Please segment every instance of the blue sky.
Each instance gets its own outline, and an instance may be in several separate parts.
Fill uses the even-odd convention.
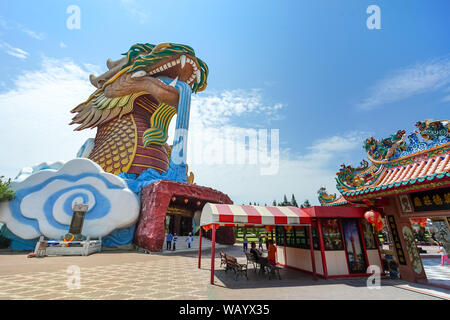
[[[1,136],[13,136],[11,143],[15,145],[8,154],[2,152],[0,159],[0,173],[12,177],[23,167],[34,165],[41,161],[68,160],[89,134],[71,133],[72,128],[59,127],[67,143],[48,133],[48,127],[64,121],[61,117],[91,92],[85,74],[104,71],[106,58],[116,59],[133,44],[139,42],[171,42],[189,44],[210,68],[207,91],[197,94],[199,107],[216,99],[231,110],[224,118],[228,127],[279,129],[282,160],[279,174],[271,177],[260,177],[241,188],[235,184],[241,180],[248,180],[241,167],[221,168],[197,165],[193,167],[198,183],[215,187],[227,193],[237,202],[270,202],[286,193],[294,193],[299,201],[308,198],[316,204],[315,192],[322,185],[334,191],[334,175],[342,161],[356,166],[363,157],[362,140],[370,136],[383,139],[399,129],[413,130],[415,121],[427,119],[448,119],[450,114],[450,2],[445,0],[425,1],[330,1],[146,1],[142,0],[102,1],[4,1],[0,3],[0,58],[2,62],[0,77],[0,109],[14,119],[3,117],[4,122],[13,123],[20,133],[12,134],[13,128],[0,129]],[[30,93],[26,81],[34,81],[38,86],[40,78],[45,86],[56,79],[75,89],[53,99],[36,90]],[[373,3],[381,8],[381,30],[368,30],[366,8]],[[68,5],[78,5],[81,10],[81,29],[69,30],[66,26]],[[210,126],[223,125],[219,114]],[[245,101],[254,101],[255,108],[246,108]],[[34,149],[27,145],[31,142],[43,147]],[[237,103],[244,103],[243,110],[236,107]],[[223,100],[226,92],[233,98]],[[15,110],[11,103],[22,104]],[[62,69],[51,67],[66,64]],[[30,126],[34,131],[30,141]]]

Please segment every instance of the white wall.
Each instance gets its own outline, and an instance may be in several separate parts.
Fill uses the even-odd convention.
[[[328,274],[329,276],[336,275],[347,275],[350,273],[349,272],[346,259],[346,255],[345,251],[325,251],[326,262]]]
[[[287,266],[304,270],[312,272],[311,256],[311,252],[309,249],[305,249],[286,247],[287,262]],[[320,251],[315,250],[314,252],[316,268],[316,273],[323,275],[323,271],[322,260]],[[280,246],[277,246],[277,253],[278,263],[286,265],[286,260],[284,254],[284,247]]]

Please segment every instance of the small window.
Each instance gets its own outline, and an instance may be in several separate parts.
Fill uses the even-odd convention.
[[[325,250],[344,250],[342,240],[339,221],[338,219],[324,219],[321,221],[322,225],[322,229],[324,245]]]

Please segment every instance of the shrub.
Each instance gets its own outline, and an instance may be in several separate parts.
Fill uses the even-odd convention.
[[[8,181],[3,181],[4,176],[0,176],[0,202],[5,201],[9,201],[15,198],[15,192],[10,188],[11,180],[11,179],[6,180]]]

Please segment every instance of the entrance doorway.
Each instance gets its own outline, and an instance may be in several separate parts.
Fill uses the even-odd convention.
[[[174,234],[175,233],[179,236],[186,236],[190,234],[188,233],[192,233],[192,217],[182,215],[178,214],[167,214],[165,223],[166,229],[166,233],[170,233]]]

